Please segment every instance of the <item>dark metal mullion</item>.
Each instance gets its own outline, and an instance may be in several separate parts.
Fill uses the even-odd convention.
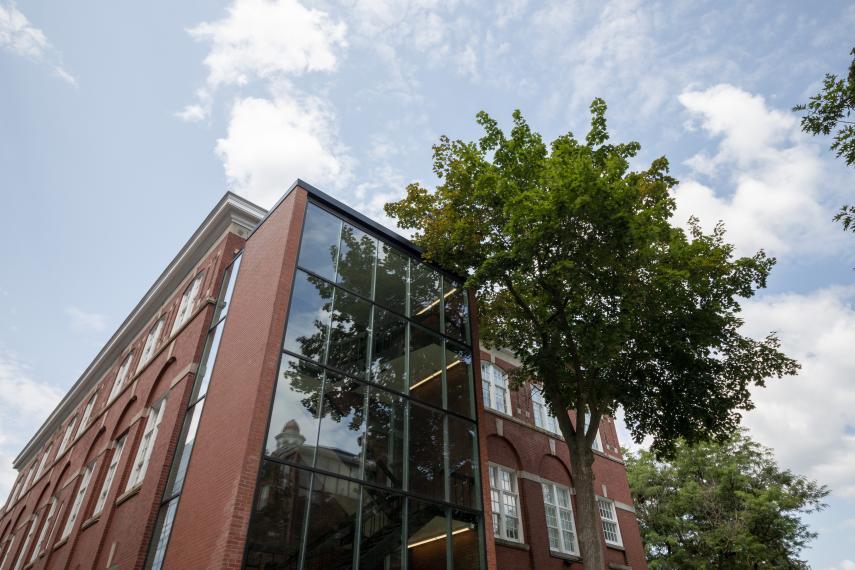
[[[466,341],[451,337],[442,332],[431,329],[414,322],[411,317],[407,316],[387,307],[381,303],[376,302],[362,294],[355,292],[344,286],[301,266],[297,266],[297,269],[311,276],[321,280],[358,298],[376,305],[380,305],[380,307],[396,316],[401,317],[414,324],[424,330],[448,339],[471,350],[471,343]]]
[[[303,355],[298,354],[288,350],[283,350],[282,353],[303,361],[329,372],[349,378],[388,392],[394,395],[405,397],[409,401],[413,401],[432,409],[440,412],[447,413],[452,416],[466,421],[475,425],[476,421],[473,417],[463,415],[458,412],[447,410],[425,401],[415,398],[404,392],[400,392],[396,390],[359,377],[331,366],[320,363],[307,358]]]

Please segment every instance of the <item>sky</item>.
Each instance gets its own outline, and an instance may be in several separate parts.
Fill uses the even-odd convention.
[[[652,2],[625,0],[547,2],[460,0],[206,0],[127,2],[0,0],[0,242],[7,244],[0,273],[0,495],[6,495],[14,479],[12,459],[227,189],[268,207],[299,177],[387,224],[381,205],[402,195],[407,183],[434,184],[430,146],[442,135],[471,141],[480,135],[474,114],[484,109],[506,127],[515,108],[549,141],[568,131],[584,136],[593,97],[605,98],[613,141],[639,140],[638,169],[665,154],[677,179],[675,224],[695,215],[707,230],[723,220],[729,239],[743,255],[762,248],[779,260],[765,291],[743,303],[746,333],[758,337],[777,330],[785,351],[803,364],[800,374],[753,391],[756,408],[743,417],[754,438],[773,449],[781,464],[830,487],[829,508],[807,519],[819,536],[804,556],[818,569],[855,570],[855,288],[855,238],[830,221],[837,208],[855,196],[855,174],[828,150],[829,141],[804,135],[791,108],[819,90],[823,73],[846,71],[855,27],[855,5],[849,2],[716,1]]]

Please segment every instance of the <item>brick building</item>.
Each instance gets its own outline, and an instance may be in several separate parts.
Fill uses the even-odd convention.
[[[269,213],[229,192],[215,207],[15,460],[18,477],[0,516],[0,570],[40,568],[324,568],[580,568],[567,455],[534,386],[509,392],[505,373],[514,366],[512,355],[479,351],[473,297],[459,286],[462,280],[422,261],[411,243],[299,180]],[[646,568],[613,424],[602,426],[595,470],[608,558],[612,567]]]

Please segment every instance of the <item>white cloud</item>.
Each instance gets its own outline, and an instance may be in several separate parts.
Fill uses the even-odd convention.
[[[800,132],[796,118],[790,113],[769,108],[764,99],[731,85],[721,84],[702,91],[691,90],[681,93],[679,101],[707,135],[719,140],[714,154],[698,153],[686,162],[694,174],[683,180],[676,191],[677,205],[676,220],[683,224],[691,214],[697,216],[708,231],[721,219],[725,222],[729,239],[743,255],[763,248],[777,256],[795,252],[831,252],[842,244],[845,236],[830,222],[835,207],[826,205],[828,180],[817,147]],[[711,185],[734,190],[723,193],[714,189]],[[700,178],[711,179],[711,183],[700,182]]]
[[[85,333],[93,332],[98,333],[105,331],[110,323],[110,318],[106,315],[87,312],[75,306],[68,306],[65,311],[70,320],[70,327],[74,332]]]
[[[35,431],[60,400],[62,393],[55,388],[32,378],[29,369],[13,355],[7,352],[0,352],[0,497],[7,496],[17,475],[12,468],[12,460],[20,451],[27,441],[21,437],[27,437]]]
[[[855,497],[855,436],[851,431],[855,426],[855,361],[850,357],[855,343],[855,287],[831,287],[808,294],[787,293],[749,300],[744,304],[745,332],[751,336],[758,337],[776,330],[785,353],[799,361],[802,366],[798,376],[769,381],[767,387],[755,389],[752,395],[757,407],[745,415],[745,423],[758,441],[773,448],[782,464],[829,486],[833,493],[846,497]]]
[[[319,98],[299,96],[280,87],[280,94],[271,99],[249,97],[238,100],[233,106],[227,136],[217,141],[216,149],[223,162],[227,176],[238,192],[265,207],[271,207],[297,177],[318,185],[340,188],[351,180],[351,163],[346,151],[338,142],[339,136],[334,113],[329,105]]]
[[[212,92],[225,85],[243,86],[255,80],[270,80],[316,71],[333,71],[337,64],[337,50],[346,46],[346,27],[343,23],[334,21],[326,12],[306,7],[296,0],[236,0],[229,6],[227,16],[218,21],[202,23],[188,31],[195,40],[211,42],[211,48],[204,61],[208,69],[207,87],[197,92],[198,102],[188,106],[177,115],[187,121],[199,120],[210,113]]]
[[[828,570],[855,570],[855,562],[848,560],[843,560],[834,566],[828,568]]]
[[[36,61],[44,61],[52,65],[55,75],[72,85],[77,86],[77,80],[57,62],[61,59],[59,55],[50,43],[42,30],[33,26],[26,17],[17,7],[15,1],[10,1],[6,5],[0,4],[0,46],[17,55]]]

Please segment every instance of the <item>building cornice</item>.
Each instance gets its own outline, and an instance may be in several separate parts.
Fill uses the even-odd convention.
[[[16,469],[21,469],[35,455],[95,386],[154,316],[171,297],[185,278],[229,229],[235,229],[246,238],[267,214],[266,210],[231,192],[227,192],[219,201],[115,332],[15,459],[13,464]]]

